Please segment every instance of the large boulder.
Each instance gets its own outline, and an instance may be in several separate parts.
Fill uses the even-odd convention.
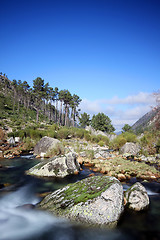
[[[34,154],[38,155],[42,156],[40,155],[44,155],[50,150],[56,148],[57,144],[61,144],[62,143],[58,140],[57,139],[45,136],[46,137],[44,137],[38,142],[34,148]]]
[[[66,155],[49,159],[50,160],[46,162],[44,161],[36,165],[27,171],[27,174],[32,175],[34,175],[42,177],[58,177],[62,178],[68,175],[76,173],[80,170],[80,166],[77,160],[77,156],[76,153],[72,152],[71,152],[67,154]]]
[[[134,143],[130,142],[126,142],[120,149],[120,153],[125,155],[128,156],[132,156],[130,155],[134,156],[138,154],[140,150],[140,148],[139,144]]]
[[[84,223],[88,225],[106,225],[110,227],[116,226],[118,220],[124,208],[123,205],[123,188],[119,180],[113,177],[105,176],[94,176],[82,180],[72,184],[70,184],[63,188],[56,191],[49,195],[45,197],[39,205],[40,208],[47,210],[51,212],[55,215],[67,218],[71,220],[71,221],[75,221],[80,223]]]
[[[148,208],[149,204],[149,198],[147,192],[145,188],[141,183],[137,182],[129,188],[125,193],[124,196],[126,200],[126,206],[131,209],[135,211],[140,211],[145,209]]]

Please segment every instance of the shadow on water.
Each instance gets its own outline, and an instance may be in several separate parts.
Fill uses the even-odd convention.
[[[79,175],[70,176],[63,179],[47,178],[37,178],[25,175],[24,172],[40,161],[31,157],[33,156],[25,157],[8,160],[9,159],[0,160],[0,164],[3,166],[0,170],[0,183],[5,186],[0,189],[0,240],[78,240],[122,240],[130,240],[134,239],[145,240],[156,240],[160,239],[160,183],[143,183],[147,189],[150,199],[150,206],[148,211],[140,213],[134,213],[129,211],[125,211],[120,220],[116,229],[113,230],[90,228],[83,226],[72,224],[68,221],[53,216],[46,212],[24,206],[36,205],[41,199],[40,193],[51,192],[60,188],[69,183],[75,182],[88,176],[92,173],[89,169],[85,168],[81,171]],[[130,183],[124,185],[125,190],[137,180],[133,178]]]

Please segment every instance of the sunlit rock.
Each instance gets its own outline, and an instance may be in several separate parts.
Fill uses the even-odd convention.
[[[57,139],[45,136],[46,137],[44,137],[38,142],[34,148],[34,154],[39,155],[41,155],[41,153],[45,154],[46,153],[50,150],[54,148],[56,148],[57,144],[58,144],[62,143],[58,140]]]
[[[80,170],[80,166],[77,160],[77,156],[76,153],[71,152],[63,156],[51,158],[46,163],[45,161],[38,164],[33,167],[27,171],[27,174],[32,175],[34,175],[42,177],[58,177],[62,178],[68,175],[76,173]]]
[[[120,182],[116,178],[107,176],[94,176],[82,180],[73,184],[68,185],[64,188],[60,189],[45,197],[39,205],[40,208],[45,209],[51,212],[55,215],[65,217],[73,221],[74,221],[89,225],[106,225],[109,227],[115,227],[120,216],[123,211],[123,188]]]

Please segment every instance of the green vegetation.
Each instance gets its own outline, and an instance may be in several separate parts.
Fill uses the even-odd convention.
[[[147,155],[154,155],[155,153],[159,153],[160,143],[160,132],[158,131],[151,131],[153,132],[149,131],[151,132],[145,132],[143,136],[140,138],[139,142],[142,147],[142,152],[140,152],[146,156]]]
[[[74,94],[73,93],[73,97],[68,90],[60,90],[60,92],[56,86],[54,90],[48,83],[45,84],[43,78],[37,77],[33,82],[33,88],[30,87],[26,81],[22,82],[21,80],[17,81],[16,80],[10,81],[6,76],[0,75],[0,119],[10,119],[14,126],[18,125],[17,118],[19,122],[19,125],[22,125],[26,122],[42,122],[42,121],[50,123],[54,122],[61,126],[74,126],[76,123],[76,116],[78,116],[78,107],[81,101],[78,95]]]
[[[114,150],[118,150],[127,142],[135,142],[133,143],[137,142],[137,137],[134,133],[130,132],[123,132],[123,133],[119,135],[113,140],[109,143],[110,148],[113,148]]]
[[[83,114],[81,114],[80,118],[79,116],[80,127],[85,128],[87,126],[89,126],[91,121],[90,122],[90,118],[89,113],[88,115],[85,111]]]
[[[125,124],[123,128],[121,129],[125,132],[132,131],[132,127],[128,124]]]
[[[154,180],[157,176],[157,180],[158,179],[160,175],[159,176],[159,171],[157,170],[152,166],[147,165],[145,162],[132,161],[125,159],[121,157],[116,157],[114,158],[106,159],[102,161],[100,161],[96,159],[92,159],[92,160],[90,163],[94,165],[94,169],[98,169],[104,173],[110,176],[118,177],[118,174],[123,174],[123,180],[126,179],[130,179],[131,177],[135,177],[143,179],[152,179],[152,176]],[[88,161],[86,158],[86,162],[88,162]]]
[[[96,130],[100,130],[101,131],[110,133],[111,132],[115,131],[115,128],[112,126],[111,121],[108,116],[107,116],[103,113],[98,113],[97,115],[93,115],[91,122],[91,126]]]
[[[52,196],[48,195],[40,204],[41,207],[45,209],[47,208],[48,210],[55,211],[57,215],[61,215],[64,210],[65,212],[66,207],[72,206],[77,204],[81,202],[85,202],[89,200],[97,197],[101,195],[101,193],[107,189],[114,183],[119,183],[116,179],[112,179],[112,181],[110,178],[106,176],[96,176],[96,179],[95,177],[91,177],[86,179],[84,179],[73,184],[69,184],[64,190],[59,193],[61,195],[54,195]]]

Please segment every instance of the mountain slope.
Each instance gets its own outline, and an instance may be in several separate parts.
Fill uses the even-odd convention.
[[[133,131],[137,133],[141,133],[150,128],[152,129],[156,120],[157,120],[160,110],[160,107],[159,107],[155,109],[153,109],[140,118],[137,122],[134,123],[132,127]]]

